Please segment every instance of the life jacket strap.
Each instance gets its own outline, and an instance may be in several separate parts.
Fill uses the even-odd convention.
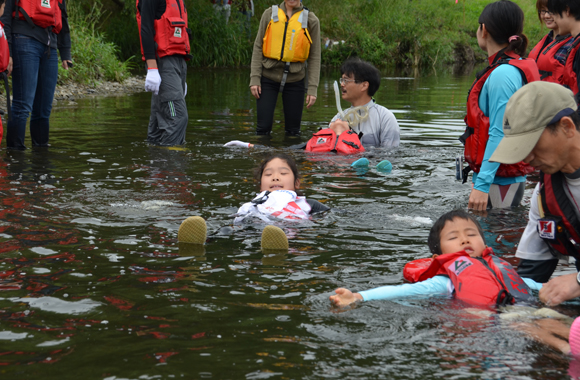
[[[290,66],[290,62],[286,62],[284,69],[283,75],[281,80],[279,92],[282,93],[284,89],[287,78],[289,72]]]
[[[309,10],[305,8],[304,8],[298,19],[299,22],[301,22],[301,25],[303,29],[307,29],[308,23],[308,18]]]
[[[273,5],[272,8],[272,13],[271,18],[272,22],[277,22],[279,21],[278,12],[278,5]]]
[[[266,192],[262,197],[252,200],[251,203],[254,203],[252,204],[257,205],[265,203],[268,199],[271,192],[272,191],[266,191]]]
[[[549,71],[541,70],[539,70],[540,76],[540,80],[543,80],[548,77],[553,75],[553,73]]]

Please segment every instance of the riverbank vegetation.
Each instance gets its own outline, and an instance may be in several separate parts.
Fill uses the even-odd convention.
[[[358,56],[382,67],[438,67],[446,65],[471,63],[486,59],[477,45],[475,34],[478,24],[478,15],[489,1],[481,0],[415,0],[304,0],[304,4],[320,18],[323,47],[328,40],[329,48],[323,48],[323,64],[336,66],[350,56]],[[140,65],[141,57],[138,33],[135,18],[135,0],[81,0],[77,2],[69,2],[69,11],[75,68],[69,75],[71,79],[88,81],[103,78],[124,78],[131,67]],[[233,8],[228,24],[221,13],[214,11],[210,0],[186,0],[192,37],[191,45],[193,58],[189,66],[200,67],[220,67],[247,66],[250,62],[253,43],[262,12],[275,2],[268,0],[254,0],[255,14],[248,23],[245,15]],[[534,2],[517,0],[517,4],[524,10],[526,20],[524,32],[530,40],[530,49],[547,31],[538,21]]]

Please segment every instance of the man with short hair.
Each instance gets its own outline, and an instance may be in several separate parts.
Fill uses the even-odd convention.
[[[489,160],[507,164],[523,161],[540,170],[540,182],[536,187],[532,196],[528,223],[517,248],[516,257],[521,259],[518,269],[519,274],[539,282],[548,281],[560,259],[567,259],[571,256],[577,258],[576,265],[580,263],[580,117],[577,112],[577,105],[572,92],[559,84],[537,81],[522,87],[511,97],[506,107],[503,123],[504,137]],[[556,305],[567,300],[580,296],[580,274],[574,273],[553,278],[540,291],[540,299],[550,305]]]
[[[343,111],[347,120],[342,120],[339,113],[330,121],[329,128],[334,130],[337,136],[350,128],[358,134],[361,142],[366,149],[371,146],[378,147],[398,147],[400,142],[400,130],[397,120],[391,111],[375,102],[373,96],[380,86],[381,76],[379,70],[368,62],[356,58],[345,61],[341,67],[341,98],[351,103],[351,107]]]

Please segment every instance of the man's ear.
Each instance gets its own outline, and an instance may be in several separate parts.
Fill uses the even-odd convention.
[[[369,83],[368,81],[365,81],[361,83],[361,92],[368,93]]]
[[[565,116],[560,119],[559,124],[567,138],[571,138],[573,137],[576,131],[576,127],[573,121],[569,116]]]

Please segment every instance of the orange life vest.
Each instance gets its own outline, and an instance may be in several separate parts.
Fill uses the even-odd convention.
[[[546,43],[549,33],[532,49],[528,56],[529,59],[535,60],[539,70],[540,76],[540,80],[555,83],[561,83],[565,68],[565,65],[555,58],[556,52],[572,38],[571,35],[561,36],[556,36],[556,38],[548,44]]]
[[[342,154],[352,154],[366,151],[365,150],[358,136],[354,131],[350,130],[342,132],[338,137],[331,128],[324,128],[313,134],[313,137],[308,142],[304,151],[311,152],[317,152],[321,153],[328,152],[334,152]]]
[[[424,281],[437,275],[447,275],[454,284],[456,298],[471,304],[486,305],[502,305],[511,304],[517,301],[533,302],[535,300],[530,289],[509,263],[494,255],[492,248],[488,247],[484,251],[481,257],[474,258],[469,256],[465,251],[441,255],[434,259],[423,259],[412,261],[405,266],[404,273],[405,279],[412,282]]]
[[[157,48],[156,53],[159,58],[170,55],[189,55],[190,51],[190,43],[189,38],[187,12],[183,0],[166,0],[166,10],[159,20],[154,20],[154,28],[155,32],[154,39]],[[137,7],[136,17],[139,30],[140,40],[141,42],[141,15]],[[142,41],[141,44],[142,60],[146,60],[144,54]],[[136,0],[136,5],[138,8],[139,0]]]
[[[13,13],[13,18],[27,21],[32,27],[37,26],[43,28],[51,28],[51,31],[58,34],[62,28],[62,12],[61,8],[62,4],[62,0],[17,0],[15,10]]]
[[[459,139],[465,144],[464,156],[469,165],[468,171],[470,169],[478,173],[482,164],[489,136],[489,119],[479,107],[479,97],[486,80],[493,71],[502,64],[509,64],[519,69],[525,84],[540,79],[538,69],[534,61],[530,59],[522,59],[516,54],[511,51],[500,56],[495,56],[490,58],[491,64],[483,72],[478,74],[468,94],[467,105],[467,114],[465,118],[465,122],[467,126],[465,132]],[[503,177],[513,177],[522,176],[527,174],[533,172],[533,168],[523,162],[507,165],[502,163],[496,172],[496,176]],[[467,178],[466,172],[463,178]]]

